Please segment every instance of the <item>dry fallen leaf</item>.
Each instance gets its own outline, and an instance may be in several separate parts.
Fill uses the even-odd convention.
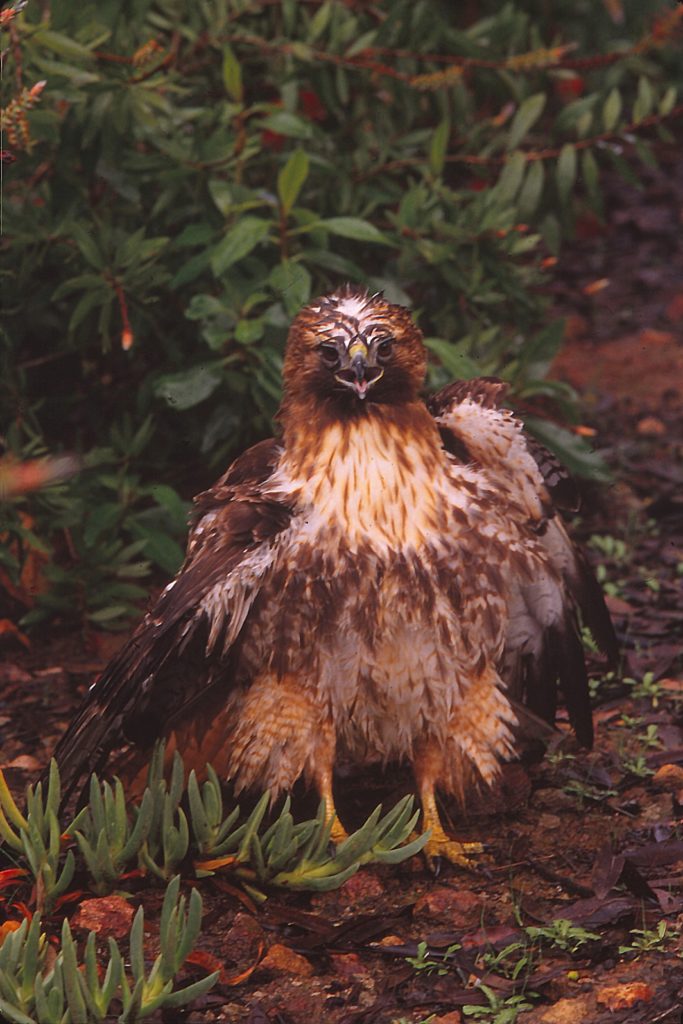
[[[602,278],[589,283],[582,288],[584,295],[591,296],[600,292],[608,287],[610,283],[609,278]]]
[[[0,765],[0,769],[20,769],[30,771],[38,770],[43,768],[43,764],[34,757],[30,755],[19,755],[11,761]]]

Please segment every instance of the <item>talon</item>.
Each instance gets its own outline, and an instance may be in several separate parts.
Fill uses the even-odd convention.
[[[423,850],[428,867],[433,871],[438,871],[437,860],[444,859],[457,867],[472,871],[477,869],[477,861],[470,859],[474,856],[484,854],[484,846],[478,842],[460,842],[447,836],[444,831],[440,830],[428,840]]]
[[[339,820],[339,818],[335,816],[332,822],[331,828],[330,839],[337,846],[349,838],[348,834]]]

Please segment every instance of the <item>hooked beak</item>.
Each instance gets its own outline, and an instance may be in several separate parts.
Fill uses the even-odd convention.
[[[335,379],[341,384],[353,390],[359,399],[363,400],[372,386],[380,380],[384,372],[383,368],[377,365],[375,355],[371,354],[364,342],[357,340],[350,345],[346,353],[346,358],[335,375]]]

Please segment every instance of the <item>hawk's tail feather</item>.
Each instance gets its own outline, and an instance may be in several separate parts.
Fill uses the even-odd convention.
[[[152,675],[156,675],[172,651],[172,640],[168,635],[153,639],[145,628],[146,620],[109,664],[89,692],[78,713],[59,742],[53,755],[59,767],[62,792],[62,804],[66,803],[83,779],[91,774],[103,770],[112,751],[132,739],[138,744],[141,737],[129,735],[131,723],[154,718],[157,726],[164,720],[164,709],[158,707],[151,716],[149,695],[145,691],[145,683]],[[144,741],[151,745],[158,734],[158,728],[151,728],[151,720],[149,732]]]
[[[580,548],[574,545],[574,553],[576,570],[572,588],[580,611],[583,624],[588,627],[598,647],[607,659],[610,668],[616,668],[619,661],[619,644],[602,589],[586,556]]]
[[[565,623],[564,628],[558,631],[556,653],[557,674],[571,724],[581,745],[589,749],[593,746],[594,734],[589,684],[583,647],[580,636],[572,619],[568,619]]]

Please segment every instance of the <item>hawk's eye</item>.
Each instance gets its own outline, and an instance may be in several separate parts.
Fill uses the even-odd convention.
[[[378,362],[386,362],[391,356],[393,348],[393,338],[383,338],[377,346],[376,351]]]
[[[318,346],[318,348],[322,360],[329,369],[336,369],[340,363],[340,358],[337,346],[335,344],[327,343],[323,343]]]

